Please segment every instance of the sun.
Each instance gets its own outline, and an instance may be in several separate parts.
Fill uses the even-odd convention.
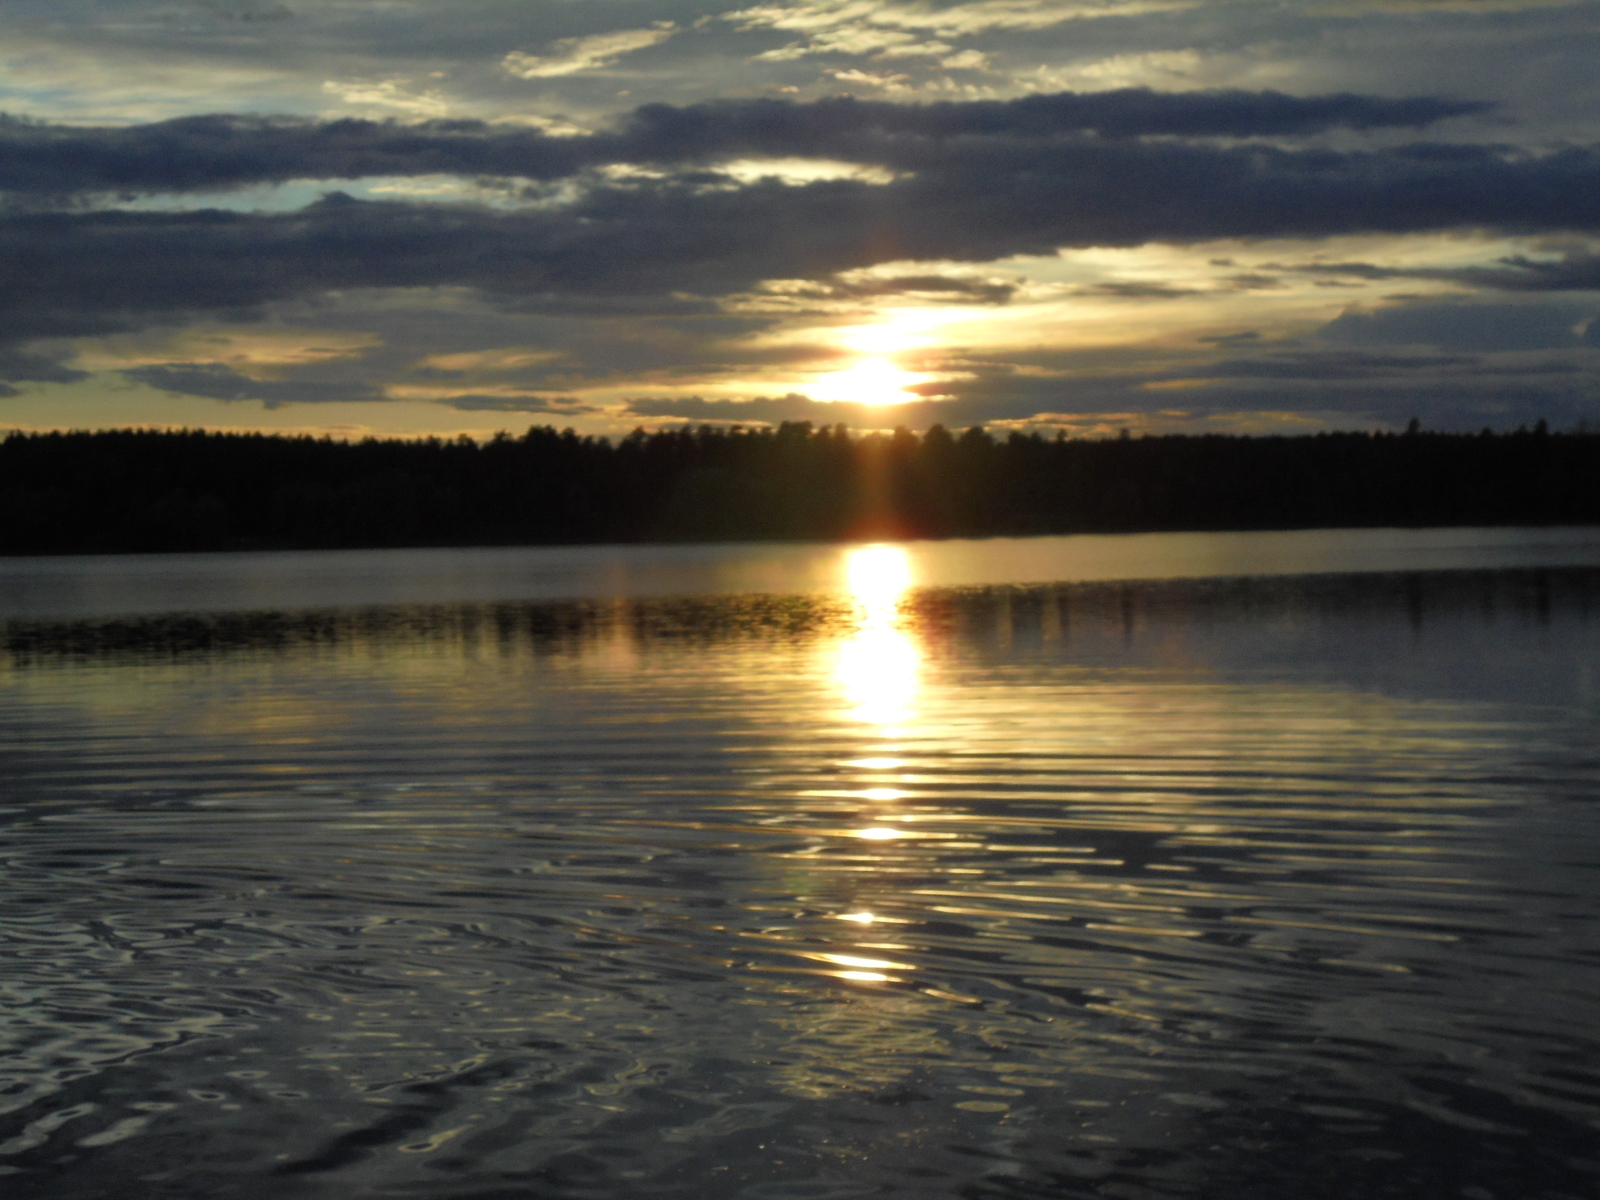
[[[886,405],[910,402],[922,398],[907,390],[910,385],[924,381],[929,376],[904,370],[887,357],[869,357],[862,359],[850,368],[821,375],[811,389],[813,398],[819,400],[852,402],[869,405]]]
[[[884,320],[839,331],[839,344],[863,356],[849,368],[820,375],[810,389],[813,399],[878,406],[906,403],[922,399],[911,387],[934,377],[930,374],[905,370],[891,356],[904,352],[924,348],[933,343],[932,328],[947,318],[944,314],[923,310],[903,310],[887,314]]]

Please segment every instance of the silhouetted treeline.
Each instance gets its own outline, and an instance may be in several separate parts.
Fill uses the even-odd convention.
[[[634,434],[617,442],[541,427],[487,441],[336,440],[197,432],[121,431],[11,435],[0,443],[0,554],[257,548],[913,536],[978,536],[1053,533],[1403,525],[1600,523],[1600,434],[1526,431],[1498,435],[1337,433],[1295,437],[1167,436],[1094,441],[1015,434],[997,439],[982,429],[856,436],[843,429],[796,423],[775,429],[705,428]]]

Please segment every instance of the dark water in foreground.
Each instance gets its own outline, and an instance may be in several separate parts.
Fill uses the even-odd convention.
[[[242,1198],[982,1197],[1591,1198],[1600,1182],[1600,744],[1600,573],[1586,568],[906,591],[893,551],[857,563],[849,594],[513,603],[10,624],[0,668],[0,1043],[0,1192],[10,1200]]]

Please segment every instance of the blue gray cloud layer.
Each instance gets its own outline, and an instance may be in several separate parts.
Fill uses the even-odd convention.
[[[640,106],[610,131],[565,137],[473,120],[440,120],[406,124],[354,119],[319,121],[217,114],[128,127],[82,128],[0,117],[0,191],[25,195],[209,191],[260,183],[434,174],[555,179],[609,164],[708,165],[742,156],[810,156],[914,169],[934,155],[969,149],[968,143],[1047,145],[1088,134],[1111,141],[1153,135],[1233,138],[1311,134],[1338,127],[1358,130],[1421,126],[1487,109],[1485,104],[1425,97],[1386,99],[1345,94],[1318,98],[1234,91],[1165,94],[1143,89],[1033,96],[1013,100],[915,105],[836,98],[805,104],[769,99]]]
[[[1444,100],[1125,91],[958,105],[760,101],[638,108],[612,131],[568,139],[465,122],[405,126],[349,121],[320,123],[205,117],[123,129],[76,129],[12,122],[0,129],[0,177],[14,205],[0,223],[0,269],[11,282],[0,299],[6,339],[95,332],[171,312],[231,309],[358,288],[471,287],[499,297],[728,295],[769,279],[814,279],[895,260],[985,261],[1075,247],[1244,238],[1483,228],[1519,233],[1594,230],[1600,226],[1600,150],[1584,145],[1539,154],[1492,145],[1423,142],[1345,151],[1253,135],[1433,122],[1472,107]],[[582,180],[571,195],[506,211],[462,204],[358,201],[337,192],[297,212],[139,211],[22,202],[105,191],[171,193],[292,179],[439,174]],[[748,155],[830,157],[893,171],[892,183],[833,178],[796,187],[769,180],[741,183],[714,170],[719,163]],[[1554,269],[1513,263],[1504,274],[1554,287]],[[617,163],[658,168],[658,173],[616,180],[591,171]]]

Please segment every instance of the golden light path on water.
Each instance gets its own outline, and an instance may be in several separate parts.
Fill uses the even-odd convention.
[[[884,784],[884,774],[905,766],[903,760],[890,752],[905,736],[916,715],[914,705],[918,689],[921,657],[917,642],[902,624],[901,605],[914,580],[910,557],[904,546],[873,545],[850,550],[845,561],[846,584],[857,611],[858,627],[839,649],[835,675],[847,702],[849,718],[871,728],[882,741],[882,753],[850,760],[845,767],[870,773],[858,796],[874,805],[890,805],[904,797],[902,789]],[[836,977],[858,983],[883,983],[895,981],[885,970],[913,970],[913,965],[844,955],[825,955],[824,960],[850,969],[836,972]],[[907,832],[883,822],[894,820],[892,810],[882,810],[877,824],[852,831],[851,836],[862,841],[890,843],[904,839]],[[877,919],[871,911],[839,913],[839,919],[870,927]]]
[[[911,561],[903,546],[873,545],[850,551],[845,564],[848,589],[858,611],[858,629],[841,647],[836,674],[851,704],[854,719],[883,729],[886,736],[892,736],[891,727],[902,725],[912,716],[911,705],[917,689],[920,656],[915,641],[899,624],[899,604],[912,583]]]

